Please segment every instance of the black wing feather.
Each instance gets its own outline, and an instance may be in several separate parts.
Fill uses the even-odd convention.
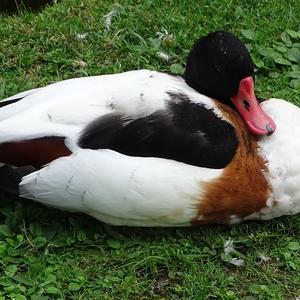
[[[87,126],[84,130],[79,140],[79,146],[83,148],[98,149],[111,149],[130,156],[155,157],[170,159],[201,167],[216,168],[216,169],[223,168],[229,163],[235,154],[238,143],[234,128],[233,126],[215,115],[213,111],[208,109],[201,105],[195,103],[191,103],[184,94],[170,94],[172,100],[168,102],[166,110],[157,111],[148,116],[132,120],[119,114],[111,114],[101,117]]]

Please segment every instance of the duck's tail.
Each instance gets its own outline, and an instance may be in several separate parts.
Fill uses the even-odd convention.
[[[11,165],[4,165],[0,167],[0,193],[2,194],[6,194],[15,195],[19,196],[19,184],[24,176],[25,176],[35,171],[35,170],[36,169],[31,166],[18,167],[18,168],[10,166]]]

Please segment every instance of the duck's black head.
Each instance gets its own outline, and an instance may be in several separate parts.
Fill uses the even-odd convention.
[[[199,39],[194,45],[188,56],[186,68],[184,75],[187,84],[202,94],[206,95],[232,107],[235,107],[242,117],[251,132],[258,135],[272,134],[276,127],[273,121],[260,107],[254,93],[254,71],[253,62],[249,53],[246,47],[236,36],[229,32],[217,31]]]

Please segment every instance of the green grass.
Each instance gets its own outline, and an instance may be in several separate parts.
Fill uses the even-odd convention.
[[[300,216],[285,217],[268,222],[253,222],[232,227],[208,226],[186,229],[143,229],[110,227],[85,216],[68,214],[34,204],[27,200],[2,198],[0,206],[0,299],[225,299],[296,299],[300,294],[300,246],[299,242]],[[281,1],[277,0],[253,1],[238,0],[200,1],[120,1],[118,6],[111,1],[81,0],[62,0],[59,4],[49,7],[37,14],[23,13],[19,16],[0,16],[0,98],[25,90],[67,78],[118,72],[134,69],[145,68],[167,71],[179,71],[184,64],[186,55],[196,38],[210,31],[221,29],[233,31],[251,46],[251,52],[259,66],[256,76],[256,92],[263,97],[282,97],[299,104],[299,90],[290,87],[291,66],[275,63],[273,58],[261,55],[261,49],[275,48],[282,39],[281,34],[288,29],[298,31],[300,11],[299,0]],[[103,16],[113,9],[117,12],[109,31],[105,28]],[[230,239],[234,242],[235,252],[224,254],[223,246]],[[233,256],[244,260],[243,266],[238,267],[230,263]],[[171,56],[170,61],[163,61],[156,55],[159,50]],[[162,41],[155,34],[166,30],[169,35]],[[293,39],[293,44],[296,48],[298,40]],[[296,70],[299,63],[292,62]],[[83,38],[77,34],[87,34]]]

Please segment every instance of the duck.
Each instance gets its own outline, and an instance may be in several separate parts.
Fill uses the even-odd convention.
[[[267,220],[284,215],[295,214],[300,211],[300,156],[300,108],[284,100],[272,99],[259,103],[254,93],[254,71],[252,59],[245,45],[231,32],[217,31],[200,38],[191,49],[183,76],[149,70],[137,70],[121,73],[70,79],[39,88],[19,93],[0,102],[0,161],[3,165],[0,169],[0,191],[7,191],[58,209],[84,213],[108,224],[122,226],[158,227],[187,226],[216,223],[223,224],[232,224],[252,219]]]

